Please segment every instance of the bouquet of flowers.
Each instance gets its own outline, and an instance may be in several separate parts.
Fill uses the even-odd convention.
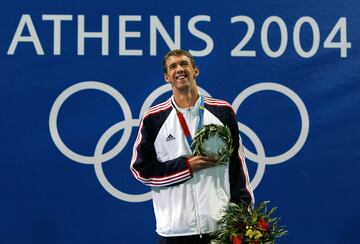
[[[214,233],[215,239],[212,243],[233,244],[243,244],[247,243],[251,244],[274,243],[276,239],[289,233],[283,228],[285,227],[279,225],[280,218],[270,216],[275,212],[276,208],[273,208],[269,211],[267,211],[267,205],[270,201],[264,201],[253,209],[249,209],[246,204],[243,203],[239,205],[232,203],[229,204],[223,216],[219,221],[219,229]]]
[[[233,144],[232,146],[233,141],[231,135],[230,129],[225,125],[225,126],[213,124],[208,125],[204,125],[199,131],[197,131],[194,137],[192,145],[193,151],[193,155],[198,155],[209,156],[214,160],[219,163],[223,163],[228,162],[231,155],[233,151]]]

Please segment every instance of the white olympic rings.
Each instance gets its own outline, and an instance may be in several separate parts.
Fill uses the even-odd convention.
[[[149,192],[142,194],[130,194],[122,192],[113,186],[107,179],[103,171],[102,164],[112,159],[122,151],[128,142],[132,131],[132,127],[138,127],[141,119],[133,119],[130,108],[125,98],[114,88],[106,84],[96,81],[84,81],[71,86],[64,90],[56,99],[51,109],[49,119],[49,126],[50,134],[57,148],[67,157],[79,163],[88,164],[93,164],[97,178],[106,191],[118,199],[129,202],[143,202],[151,199],[151,193]],[[101,136],[96,146],[95,151],[93,156],[87,156],[76,153],[66,146],[60,137],[57,126],[57,120],[60,109],[67,98],[79,91],[89,89],[94,89],[102,91],[113,97],[120,106],[124,114],[124,120],[113,125]],[[253,189],[257,187],[261,180],[265,172],[265,168],[267,164],[276,164],[281,163],[291,158],[301,149],[305,142],[309,131],[309,120],[308,113],[304,104],[298,95],[288,88],[276,83],[259,83],[246,89],[237,96],[232,105],[236,112],[244,100],[255,92],[267,90],[277,91],[289,97],[295,104],[300,112],[302,125],[300,134],[298,139],[294,146],[286,152],[278,156],[271,157],[267,157],[263,146],[257,135],[247,126],[238,121],[239,130],[243,133],[251,140],[255,147],[257,154],[253,153],[244,147],[245,156],[258,164],[256,172],[251,182]],[[146,111],[154,102],[157,98],[167,92],[171,91],[171,87],[168,83],[156,89],[146,98],[140,111],[139,118],[141,118]],[[121,130],[125,130],[120,140],[112,149],[105,153],[103,151],[106,144],[114,134]],[[200,87],[200,92],[207,96],[211,96],[208,92]]]

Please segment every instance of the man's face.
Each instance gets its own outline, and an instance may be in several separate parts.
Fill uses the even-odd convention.
[[[199,75],[199,71],[197,67],[193,67],[190,60],[187,56],[182,55],[180,56],[170,56],[166,61],[166,65],[167,71],[164,75],[164,79],[168,82],[171,83],[172,87],[177,89],[180,90],[187,89],[191,87],[196,85],[195,79]]]

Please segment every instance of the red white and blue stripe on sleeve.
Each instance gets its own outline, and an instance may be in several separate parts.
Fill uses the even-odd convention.
[[[130,168],[131,168],[132,173],[137,180],[148,186],[158,186],[158,187],[178,184],[183,182],[192,177],[192,172],[187,158],[181,157],[164,162],[157,161],[154,145],[154,141],[158,132],[172,109],[170,101],[169,99],[168,101],[151,108],[147,112],[144,116],[139,127],[138,135],[134,146],[132,159]]]

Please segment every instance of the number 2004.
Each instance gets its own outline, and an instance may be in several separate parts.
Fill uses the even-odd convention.
[[[261,45],[265,54],[273,58],[277,58],[284,54],[288,44],[288,31],[285,23],[282,18],[275,16],[270,16],[263,22],[261,29]],[[310,58],[316,54],[320,45],[320,32],[318,24],[312,17],[305,16],[298,19],[295,24],[293,32],[293,39],[294,47],[298,55],[304,58]],[[341,16],[326,38],[323,44],[323,48],[336,48],[340,49],[340,54],[341,58],[347,58],[347,49],[351,48],[351,43],[347,41],[347,33],[346,18]],[[254,34],[255,26],[254,22],[249,16],[235,16],[231,18],[231,23],[244,22],[247,26],[247,30],[245,35],[242,39],[231,51],[231,56],[238,57],[256,57],[256,50],[243,50]],[[269,28],[271,24],[277,25],[280,31],[280,44],[276,51],[269,47],[268,34]],[[300,39],[301,33],[301,29],[303,25],[310,25],[312,32],[312,44],[310,49],[306,50],[302,47]],[[334,40],[337,33],[339,33],[339,41]]]

